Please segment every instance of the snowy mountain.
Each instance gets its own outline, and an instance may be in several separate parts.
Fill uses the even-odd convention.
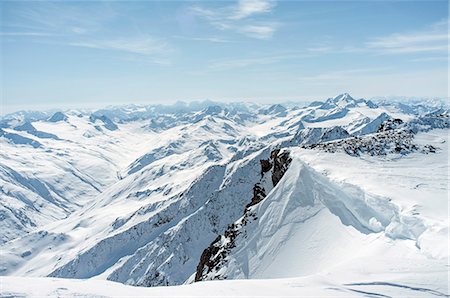
[[[198,288],[222,288],[223,284],[202,281],[221,279],[250,279],[248,286],[260,279],[283,279],[267,282],[288,295],[295,295],[295,289],[281,284],[308,284],[313,294],[322,296],[377,295],[448,295],[447,275],[448,241],[448,134],[450,126],[449,111],[445,106],[427,105],[355,99],[346,93],[305,107],[295,106],[202,102],[188,104],[111,107],[95,111],[21,112],[2,117],[0,132],[0,239],[1,243],[0,274],[10,295],[23,293],[16,285],[22,278],[38,283],[45,277],[44,282],[65,283],[54,278],[89,279],[91,283],[108,284],[104,280],[145,287],[191,284],[177,288],[188,292]],[[136,289],[136,295],[170,295],[178,290],[154,288],[146,292]],[[227,283],[237,292],[248,287],[236,280]],[[67,284],[75,293],[80,293],[75,285]],[[234,293],[222,290],[227,296]]]

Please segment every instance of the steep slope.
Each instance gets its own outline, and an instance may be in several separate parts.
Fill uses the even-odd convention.
[[[1,242],[6,242],[55,220],[64,218],[93,201],[101,193],[124,177],[136,173],[157,160],[159,175],[151,176],[156,179],[165,174],[207,163],[216,163],[229,158],[240,148],[251,146],[238,143],[237,136],[241,134],[242,126],[223,116],[215,117],[202,112],[197,113],[198,119],[196,123],[181,121],[172,128],[156,133],[145,128],[145,120],[119,124],[119,126],[106,117],[98,113],[84,115],[83,113],[69,111],[62,115],[57,113],[52,121],[43,120],[32,122],[14,119],[5,120],[7,128],[1,131],[0,142],[2,149],[0,163],[2,170],[0,178],[4,186],[1,193],[2,200],[1,211],[4,219],[1,223]],[[170,167],[162,166],[161,159],[171,156]],[[148,197],[152,189],[141,190],[140,196]],[[164,191],[171,191],[163,182],[160,187],[165,187]],[[180,115],[179,119],[188,119],[188,115]],[[33,167],[28,166],[32,161]]]
[[[98,203],[82,214],[76,214],[63,222],[48,228],[52,233],[32,233],[28,236],[9,243],[3,247],[6,251],[17,252],[5,255],[2,265],[16,274],[28,273],[34,275],[50,274],[54,276],[78,278],[92,277],[103,272],[108,279],[139,285],[162,285],[183,283],[194,272],[197,261],[204,247],[208,245],[217,234],[223,232],[229,223],[237,219],[242,213],[243,208],[251,199],[252,187],[259,178],[258,166],[261,156],[268,156],[268,149],[255,153],[224,166],[212,166],[186,190],[180,187],[172,186],[171,196],[164,196],[157,202],[154,192],[149,203],[141,202],[140,207],[134,202],[135,211],[130,213],[133,200],[120,200],[123,187],[105,193]],[[48,258],[48,251],[32,251],[25,259],[20,256],[31,242],[36,247],[46,247],[54,234],[64,235],[61,243],[51,243],[51,253],[59,262],[42,267],[43,260]],[[136,181],[137,186],[147,183],[153,178],[144,175],[145,181]],[[125,187],[134,177],[130,176],[122,181]],[[186,175],[186,171],[180,171],[178,178]],[[172,250],[176,247],[178,253],[175,257]],[[180,180],[180,186],[187,182]],[[169,249],[161,243],[169,245]],[[110,197],[116,198],[111,202]],[[129,205],[124,209],[123,204]]]
[[[448,232],[448,219],[444,212],[448,206],[445,182],[448,178],[448,132],[444,130],[420,134],[418,142],[440,144],[443,151],[435,155],[411,154],[410,158],[399,163],[395,159],[381,163],[377,156],[367,160],[357,159],[353,157],[326,153],[318,154],[309,150],[290,149],[293,161],[278,185],[259,203],[249,209],[247,214],[232,225],[226,233],[216,239],[208,249],[214,251],[207,260],[200,260],[196,280],[254,278],[281,278],[320,274],[330,274],[337,277],[342,271],[347,275],[358,275],[359,270],[377,263],[371,274],[379,275],[388,270],[400,275],[404,270],[404,266],[409,266],[411,275],[431,267],[440,277],[438,285],[433,279],[426,278],[421,281],[428,286],[433,285],[448,292],[444,280],[447,273],[448,243],[445,239]],[[409,260],[405,263],[398,260],[399,255],[408,255]],[[427,190],[414,184],[422,180]],[[413,269],[409,264],[411,260],[419,265]],[[423,179],[432,173],[435,178]],[[331,162],[338,157],[341,163]],[[383,178],[386,169],[391,173]],[[430,193],[434,199],[429,200]]]
[[[123,126],[123,131],[107,132],[98,132],[86,117],[70,114],[65,121],[53,122],[41,121],[15,126],[17,130],[5,129],[0,140],[0,145],[2,149],[0,153],[0,177],[2,184],[0,195],[2,200],[1,242],[5,242],[45,224],[66,217],[86,204],[110,185],[120,180],[117,174],[130,161],[138,156],[148,147],[154,134],[140,130],[133,125]],[[48,138],[42,135],[52,131],[53,138]],[[85,136],[88,131],[91,137]],[[32,133],[37,131],[41,133]]]

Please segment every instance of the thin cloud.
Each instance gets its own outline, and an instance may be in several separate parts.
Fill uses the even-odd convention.
[[[137,54],[146,55],[160,54],[168,51],[168,47],[166,43],[152,38],[147,37],[142,39],[125,39],[107,40],[99,41],[77,42],[72,42],[68,45],[74,46],[90,48],[109,50],[115,50],[128,52]]]
[[[447,29],[448,21],[440,22],[433,24],[426,30],[417,32],[403,33],[398,33],[372,39],[365,43],[366,49],[372,50],[384,54],[422,53],[425,52],[444,52],[448,51],[448,43],[449,37]]]
[[[40,32],[0,32],[0,36],[9,36],[13,37],[28,36],[28,37],[33,36],[40,37],[51,36],[55,36],[59,34]]]
[[[223,71],[232,69],[243,68],[260,65],[265,65],[272,64],[287,60],[298,59],[311,57],[314,55],[303,53],[286,53],[288,54],[283,54],[251,58],[237,59],[218,61],[214,62],[209,65],[209,69],[215,71]]]
[[[249,17],[256,14],[267,13],[271,11],[274,7],[275,6],[275,2],[271,1],[253,0],[240,0],[234,12],[230,17],[232,19],[241,19]]]
[[[184,40],[197,41],[203,42],[220,43],[229,43],[233,42],[232,40],[216,37],[192,37],[180,36],[176,35],[178,36],[172,36],[175,38]]]
[[[62,32],[70,32],[78,34],[84,33],[91,30],[97,30],[101,27],[103,22],[111,19],[117,16],[117,13],[109,7],[107,3],[95,3],[95,9],[86,10],[70,3],[44,2],[39,2],[39,5],[29,5],[16,12],[17,16],[30,22],[35,26],[51,31]],[[87,13],[91,17],[85,17]]]
[[[236,4],[214,9],[209,9],[199,6],[195,6],[191,7],[192,12],[196,15],[208,21],[211,25],[220,30],[226,30],[233,31],[252,38],[261,39],[271,39],[278,28],[279,23],[275,22],[255,22],[252,18],[256,16],[269,13],[274,9],[276,3],[274,1],[260,0],[241,0]]]
[[[448,61],[449,59],[449,57],[447,56],[433,56],[431,57],[427,57],[411,59],[410,61],[415,62],[423,62],[440,61]]]
[[[299,81],[304,82],[311,84],[321,85],[328,84],[333,81],[347,79],[356,77],[362,75],[378,73],[387,71],[392,68],[386,67],[380,67],[378,68],[359,68],[343,70],[323,72],[318,74],[299,77],[298,78]]]
[[[307,51],[313,53],[322,54],[326,54],[332,52],[333,52],[333,48],[329,46],[318,46],[320,47],[315,47],[307,48]]]
[[[259,39],[271,39],[274,34],[276,30],[276,25],[272,24],[267,24],[265,25],[249,25],[242,27],[244,28],[239,29],[242,33],[248,36]]]

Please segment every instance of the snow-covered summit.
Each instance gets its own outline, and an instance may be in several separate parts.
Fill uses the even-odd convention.
[[[53,122],[66,121],[68,119],[66,115],[63,113],[59,111],[55,113],[48,119],[49,122]]]

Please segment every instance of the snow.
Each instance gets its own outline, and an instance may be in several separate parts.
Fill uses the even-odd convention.
[[[1,286],[0,293],[3,297],[386,297],[447,297],[448,290],[437,287],[427,287],[427,284],[434,284],[447,282],[429,268],[405,273],[392,271],[377,275],[369,269],[377,264],[372,262],[372,267],[367,267],[360,271],[358,276],[352,276],[347,274],[333,275],[328,273],[294,278],[207,281],[186,285],[148,288],[131,286],[109,281],[90,279],[85,280],[77,279],[71,279],[3,276],[0,279]],[[415,263],[407,263],[408,268],[417,268]],[[405,256],[399,256],[401,260]]]
[[[318,171],[324,173],[333,180],[342,183],[351,183],[360,187],[366,192],[389,198],[396,202],[402,209],[411,213],[417,213],[430,220],[434,219],[445,225],[449,224],[448,218],[447,203],[449,174],[448,151],[449,136],[447,130],[436,129],[430,132],[417,134],[414,141],[418,144],[431,144],[441,149],[437,154],[424,154],[417,152],[402,157],[394,156],[381,157],[364,156],[360,158],[354,158],[344,153],[335,153],[331,154],[308,150],[301,150],[299,154],[301,159]]]
[[[1,253],[0,264],[1,296],[121,296],[248,296],[365,296],[448,296],[448,232],[449,133],[448,121],[445,115],[419,116],[415,109],[383,104],[378,105],[344,94],[306,108],[287,108],[281,105],[261,106],[246,104],[219,105],[198,103],[194,105],[113,107],[94,112],[66,111],[62,113],[20,113],[3,120],[0,141]],[[366,152],[354,157],[339,151],[332,153],[300,146],[351,138],[353,134],[373,135],[387,118],[398,118],[418,130],[411,141],[420,148],[432,146],[433,150],[370,156]],[[202,251],[231,224],[242,220],[245,207],[252,199],[253,187],[257,182],[263,186],[267,195],[261,202],[251,207],[254,216],[242,229],[223,266],[208,276],[234,280],[192,283]],[[281,147],[290,151],[292,162],[284,176],[274,188],[268,175],[261,177],[259,160],[268,159],[272,149]],[[133,287],[129,285],[149,286],[153,288]]]

